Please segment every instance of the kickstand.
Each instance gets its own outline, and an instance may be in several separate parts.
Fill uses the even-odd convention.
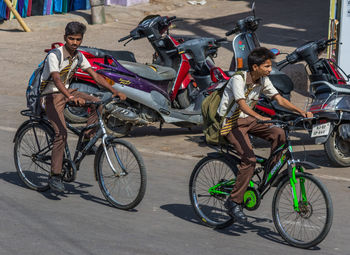
[[[160,122],[159,129],[159,131],[162,131],[163,122]]]

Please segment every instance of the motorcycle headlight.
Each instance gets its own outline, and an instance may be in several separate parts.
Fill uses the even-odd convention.
[[[107,82],[112,86],[116,83],[111,79],[107,77],[104,77]]]

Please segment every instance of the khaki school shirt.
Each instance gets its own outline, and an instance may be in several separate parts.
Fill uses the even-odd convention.
[[[224,91],[219,107],[217,111],[220,116],[224,116],[233,100],[237,101],[240,99],[244,99],[249,107],[253,109],[255,105],[258,102],[261,92],[269,98],[270,98],[279,93],[273,85],[268,77],[263,77],[259,79],[257,83],[254,84],[250,75],[248,72],[243,71],[245,79],[240,75],[234,75],[229,81]],[[231,117],[235,110],[240,106],[235,102],[231,109],[225,117]],[[239,118],[245,118],[249,116],[241,111]],[[248,87],[253,87],[253,88],[246,98],[245,96]]]
[[[50,53],[46,59],[44,69],[41,77],[41,81],[47,81],[50,77],[52,72],[59,72],[63,69],[69,64],[69,60],[71,57],[64,45],[58,48],[61,54],[61,62],[60,64],[57,57],[54,53]],[[74,75],[78,62],[78,54],[72,57],[73,62],[68,72],[61,76],[61,80],[64,84],[66,88],[69,88],[70,78]],[[52,80],[50,80],[42,93],[42,95],[50,94],[59,92],[59,91]],[[90,63],[88,61],[84,55],[82,55],[83,59],[80,67],[83,71],[91,67]]]

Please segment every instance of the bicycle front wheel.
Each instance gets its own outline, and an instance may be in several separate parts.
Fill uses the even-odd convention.
[[[146,169],[142,157],[133,145],[126,141],[122,140],[114,140],[107,145],[107,151],[110,162],[106,156],[103,146],[101,146],[96,156],[96,172],[99,186],[104,196],[110,204],[119,209],[128,210],[137,206],[143,198],[146,190]],[[113,166],[114,170],[112,169],[111,165]]]
[[[309,248],[317,245],[325,238],[329,231],[332,224],[333,214],[333,210],[331,198],[326,188],[318,179],[311,175],[302,173],[297,173],[296,176],[297,182],[295,186],[299,205],[299,211],[294,210],[292,188],[290,184],[290,180],[288,176],[283,179],[279,184],[275,192],[272,204],[272,214],[274,223],[276,228],[282,237],[291,245],[301,248]]]
[[[30,123],[17,135],[14,148],[14,160],[18,175],[25,184],[31,189],[39,191],[45,191],[49,188],[48,183],[48,179],[50,174],[51,164],[51,153],[53,137],[53,133],[46,127],[38,123]]]
[[[224,158],[219,158],[205,157],[199,162],[198,162],[193,171],[190,178],[189,188],[190,200],[193,208],[196,214],[204,225],[215,228],[224,228],[231,225],[233,222],[233,218],[228,215],[224,206],[224,203],[229,195],[222,194],[210,194],[209,189],[217,184],[235,179],[237,170],[236,165]],[[226,187],[222,186],[220,189],[229,193],[232,187]]]

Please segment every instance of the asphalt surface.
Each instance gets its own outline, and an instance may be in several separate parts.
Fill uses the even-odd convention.
[[[64,195],[57,196],[50,192],[40,193],[32,191],[25,187],[18,177],[13,162],[13,137],[18,126],[26,119],[18,114],[25,106],[24,94],[30,74],[45,55],[44,49],[50,47],[51,42],[62,41],[64,25],[71,20],[89,21],[88,12],[78,12],[73,14],[31,18],[25,19],[34,31],[30,33],[23,33],[14,20],[0,24],[0,75],[1,79],[0,94],[0,195],[0,254],[196,254],[279,254],[350,254],[349,239],[349,213],[350,169],[332,167],[321,145],[315,145],[306,132],[297,132],[292,135],[297,156],[317,164],[322,168],[312,171],[327,187],[332,197],[334,210],[334,221],[329,235],[319,246],[307,251],[291,247],[284,242],[274,228],[271,215],[271,203],[274,189],[265,197],[259,210],[247,213],[252,226],[234,225],[224,230],[216,231],[201,225],[194,214],[189,202],[188,183],[192,169],[199,160],[212,150],[203,144],[200,127],[190,130],[166,124],[160,132],[157,124],[133,130],[127,140],[133,143],[143,156],[146,165],[148,185],[145,198],[135,210],[123,211],[113,208],[105,201],[93,176],[93,156],[87,157],[83,162],[76,181],[66,185],[67,191]],[[221,37],[230,29],[234,21],[249,14],[249,1],[208,1],[207,5],[191,7],[184,1],[169,1],[165,5],[160,0],[158,5],[137,6],[130,8],[108,7],[106,10],[110,24],[89,27],[83,45],[112,49],[126,49],[135,52],[138,62],[151,62],[152,49],[146,40],[133,42],[124,47],[116,41],[127,33],[147,14],[156,12],[164,15],[175,15],[183,19],[171,32],[178,35],[214,36]],[[257,2],[257,15],[263,18],[264,22],[258,33],[261,43],[268,47],[276,47],[285,52],[289,52],[306,41],[327,36],[328,2],[312,0],[291,2],[267,0]],[[229,65],[232,55],[229,45],[220,49],[216,62],[225,69]],[[264,156],[269,154],[268,144],[257,139],[255,146],[258,153]],[[304,108],[306,99],[299,93],[293,93],[292,101]],[[303,84],[303,76],[297,72],[297,79]]]

